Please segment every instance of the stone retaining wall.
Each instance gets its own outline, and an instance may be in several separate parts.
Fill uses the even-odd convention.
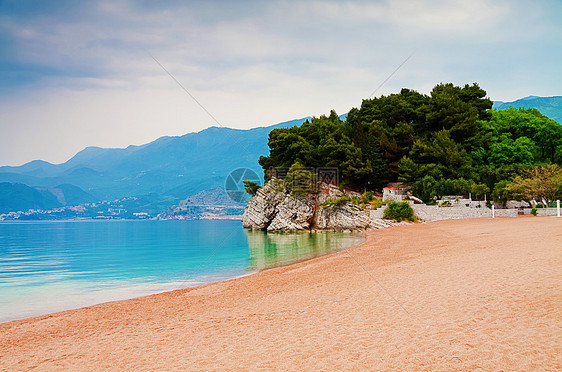
[[[537,208],[537,216],[557,216],[557,208]],[[532,208],[525,208],[524,210],[524,214],[527,215],[531,215]]]
[[[495,211],[495,215],[498,217],[517,217],[519,213],[520,212],[516,209],[496,209]]]
[[[557,216],[557,208],[537,208],[537,216]]]
[[[431,206],[419,204],[412,205],[415,216],[426,221],[433,221],[449,219],[460,219],[486,217],[492,217],[492,210],[486,207],[476,208],[471,208],[467,207],[463,208],[457,207],[447,207]],[[518,213],[518,209],[498,209],[495,211],[497,217],[517,217]],[[386,206],[370,211],[370,218],[382,218]],[[555,211],[553,215],[557,215]]]
[[[383,217],[384,210],[386,209],[386,206],[383,206],[377,209],[371,210],[369,215],[371,219],[382,219]]]

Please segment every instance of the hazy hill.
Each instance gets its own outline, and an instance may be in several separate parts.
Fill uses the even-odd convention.
[[[177,205],[171,206],[166,212],[163,216],[169,218],[174,218],[180,216],[190,219],[195,218],[199,218],[202,216],[211,214],[216,216],[237,215],[241,215],[244,211],[244,205],[238,203],[231,199],[223,187],[218,186],[208,190],[204,190],[183,200]]]
[[[182,206],[189,206],[212,205],[218,205],[226,207],[239,207],[244,206],[236,202],[229,197],[227,193],[223,187],[218,186],[208,190],[204,190],[181,201],[179,205]]]
[[[65,163],[57,165],[42,161],[34,161],[18,167],[0,166],[0,182],[22,183],[29,185],[47,187],[64,184],[75,185],[100,199],[116,199],[128,196],[151,194],[166,195],[181,199],[198,192],[218,186],[224,186],[225,177],[233,170],[240,167],[248,167],[261,174],[257,160],[259,156],[268,153],[267,139],[270,131],[278,127],[288,127],[301,124],[306,118],[269,126],[245,130],[217,127],[212,127],[199,132],[175,137],[163,137],[142,146],[132,146],[122,149],[107,149],[96,147],[89,147],[81,151]]]
[[[495,101],[493,107],[499,110],[506,109],[510,107],[519,108],[536,108],[544,115],[562,124],[562,96],[545,97],[530,96],[511,102]]]
[[[98,200],[97,198],[78,187],[70,184],[63,184],[57,186],[54,188],[46,188],[46,190],[50,192],[56,196],[58,201],[64,206],[71,206],[86,203],[94,202]],[[35,187],[38,189],[40,187]]]
[[[30,209],[36,209],[47,210],[68,205],[75,205],[95,201],[96,198],[77,187],[72,185],[60,185],[56,187],[30,187],[24,184],[4,182],[0,184],[0,213],[6,213],[14,211],[26,211]]]

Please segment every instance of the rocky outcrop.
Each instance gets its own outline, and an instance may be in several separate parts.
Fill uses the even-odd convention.
[[[333,230],[337,231],[350,230],[363,230],[369,227],[370,223],[370,219],[366,212],[359,207],[348,202],[347,204],[340,206],[336,206],[322,207],[318,208],[314,221],[316,230]]]
[[[354,194],[350,192],[344,193],[334,186],[320,183],[317,192],[304,195],[289,193],[285,187],[283,181],[278,179],[274,179],[269,182],[250,200],[242,218],[243,226],[251,229],[273,231],[296,231],[319,230],[341,231],[350,230],[364,230],[368,228],[371,222],[366,212],[358,206],[348,201],[337,203],[326,203],[326,201],[335,200],[344,196],[350,196]]]

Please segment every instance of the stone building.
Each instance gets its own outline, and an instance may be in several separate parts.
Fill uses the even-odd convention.
[[[395,183],[389,183],[383,190],[383,195],[382,200],[390,200],[399,202],[403,201],[407,199],[407,192],[409,188],[401,183],[397,182]]]

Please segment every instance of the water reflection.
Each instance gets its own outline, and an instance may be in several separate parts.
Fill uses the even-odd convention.
[[[247,235],[250,253],[249,266],[248,270],[261,270],[273,267],[280,266],[308,259],[319,256],[356,245],[360,243],[365,239],[363,233],[338,233],[334,232],[324,233],[279,233],[281,232],[270,233],[262,231],[255,231],[245,230]]]
[[[173,289],[229,279],[254,271],[307,259],[358,244],[363,238],[361,233],[267,233],[260,231],[245,231],[239,221],[194,220],[190,221],[64,221],[0,223],[0,322],[109,301],[113,301]]]

